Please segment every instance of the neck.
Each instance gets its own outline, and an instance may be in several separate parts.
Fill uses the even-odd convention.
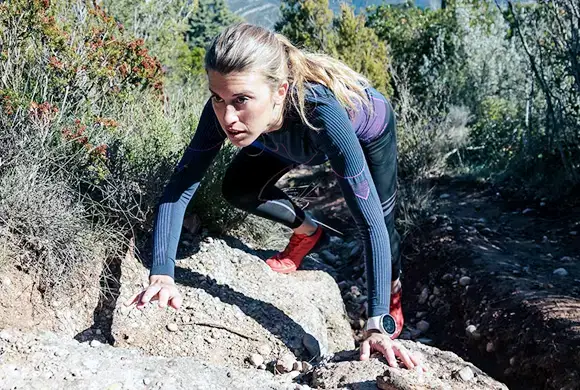
[[[284,121],[283,109],[280,109],[280,113],[276,119],[268,126],[268,130],[265,132],[272,132],[278,130],[283,127],[282,126]]]

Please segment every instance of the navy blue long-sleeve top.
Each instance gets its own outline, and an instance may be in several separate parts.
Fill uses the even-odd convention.
[[[370,112],[365,108],[358,109],[351,117],[329,89],[319,84],[311,84],[305,100],[309,120],[318,130],[313,130],[303,123],[294,109],[288,109],[281,129],[264,134],[252,144],[297,164],[316,165],[328,161],[338,181],[348,207],[356,223],[359,235],[363,242],[368,286],[369,317],[389,313],[391,271],[391,255],[390,244],[380,199],[376,190],[360,142],[370,142],[381,134],[394,119],[392,109],[384,96],[373,88],[368,87],[367,92],[374,109]],[[185,211],[205,173],[227,137],[219,124],[209,99],[203,110],[194,136],[166,186],[158,208],[154,229],[154,253],[151,275],[167,275],[174,277],[175,258]]]

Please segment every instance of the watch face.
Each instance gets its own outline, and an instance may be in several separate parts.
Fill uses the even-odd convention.
[[[387,333],[391,335],[395,333],[396,329],[396,324],[394,319],[391,315],[387,314],[383,316],[382,320],[382,324],[383,328]]]

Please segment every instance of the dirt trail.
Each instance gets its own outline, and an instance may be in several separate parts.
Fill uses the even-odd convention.
[[[547,200],[515,201],[504,190],[471,181],[440,179],[433,183],[434,208],[432,217],[404,240],[403,266],[404,304],[407,327],[401,338],[419,339],[445,350],[454,351],[514,389],[580,389],[580,206],[550,204]],[[320,219],[348,235],[352,235],[352,224],[338,190],[321,172],[314,172],[309,176],[287,178],[294,187],[288,191],[300,199]],[[353,281],[363,275],[364,266],[360,260],[344,268],[343,279]],[[356,333],[359,321],[355,319],[351,322]]]
[[[580,389],[580,251],[580,208],[569,205],[553,205],[541,200],[522,202],[510,201],[501,190],[466,182],[449,181],[438,183],[435,193],[438,205],[436,213],[422,237],[415,237],[412,246],[421,249],[417,255],[410,255],[407,263],[406,284],[419,294],[426,283],[425,278],[429,277],[429,288],[438,287],[443,301],[452,302],[453,309],[447,315],[430,306],[426,310],[435,316],[433,337],[440,348],[452,350],[476,364],[514,389]],[[464,275],[471,279],[467,286],[449,284],[449,273]],[[424,309],[417,301],[411,300],[408,310],[413,311]]]

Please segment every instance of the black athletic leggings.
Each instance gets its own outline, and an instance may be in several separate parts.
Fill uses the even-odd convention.
[[[282,223],[290,228],[294,229],[301,225],[305,218],[304,211],[299,207],[281,190],[274,184],[287,172],[297,166],[293,163],[286,161],[272,153],[253,146],[249,146],[240,150],[229,165],[224,178],[222,188],[225,199],[234,206],[256,215],[273,221]],[[400,250],[400,237],[394,226],[394,216],[396,199],[397,167],[396,135],[393,127],[388,126],[378,138],[366,144],[361,144],[373,180],[383,207],[383,212],[389,236],[392,256],[392,279],[395,280],[399,277],[401,269]]]

